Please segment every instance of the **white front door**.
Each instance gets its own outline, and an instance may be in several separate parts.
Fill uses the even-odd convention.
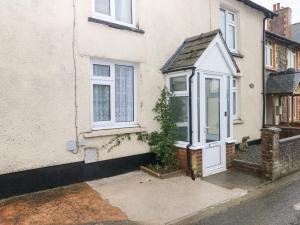
[[[205,143],[203,151],[203,176],[208,176],[226,170],[226,154],[225,137],[226,121],[224,117],[224,112],[226,99],[226,95],[224,93],[225,89],[223,83],[223,76],[211,75],[205,74],[205,97],[204,106],[205,122],[204,120],[205,128]]]

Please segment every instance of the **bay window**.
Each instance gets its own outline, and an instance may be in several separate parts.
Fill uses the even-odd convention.
[[[92,0],[92,8],[94,16],[94,17],[115,23],[119,23],[125,25],[133,26],[134,22],[134,6],[135,0]]]
[[[93,128],[98,129],[104,128],[125,127],[135,125],[136,120],[135,105],[135,94],[136,90],[135,85],[135,66],[127,63],[115,63],[92,60],[92,76],[91,80],[92,84],[92,120]]]
[[[232,52],[237,52],[237,18],[236,13],[224,9],[220,9],[219,13],[220,19],[220,29],[228,47]]]

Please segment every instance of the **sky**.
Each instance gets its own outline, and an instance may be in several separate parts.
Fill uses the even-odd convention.
[[[300,22],[300,1],[298,0],[251,0],[271,10],[273,10],[273,4],[277,3],[281,3],[281,6],[288,7],[290,7],[292,10],[292,23],[296,23]]]

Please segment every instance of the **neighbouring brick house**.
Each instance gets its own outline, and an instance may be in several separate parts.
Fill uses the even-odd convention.
[[[268,20],[267,27],[266,36],[265,59],[267,73],[267,76],[285,76],[285,74],[291,74],[291,71],[286,73],[283,71],[294,70],[298,70],[300,67],[300,44],[292,39],[294,29],[292,29],[291,17],[292,13],[292,9],[288,7],[281,7],[279,3],[273,5],[273,11],[278,14],[278,17]],[[268,125],[272,124],[277,125],[283,123],[293,123],[300,120],[300,97],[294,92],[294,97],[292,93],[276,93],[276,89],[273,93],[267,93],[267,101],[266,105],[267,115],[266,121]],[[293,83],[293,80],[289,81]]]

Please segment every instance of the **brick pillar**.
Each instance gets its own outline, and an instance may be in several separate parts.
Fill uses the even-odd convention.
[[[193,163],[193,168],[197,177],[201,177],[202,175],[202,150],[200,149],[198,150],[191,150],[191,155]],[[177,148],[177,157],[179,161],[180,168],[186,170],[186,173],[189,177],[190,173],[190,172],[188,168],[187,159],[187,152],[185,148]]]
[[[278,128],[264,128],[266,129],[262,129],[261,140],[262,138],[262,175],[273,180],[274,180],[279,177],[279,134],[282,130]]]
[[[232,167],[233,159],[234,159],[235,149],[235,143],[226,143],[226,165],[227,169],[231,167]]]

